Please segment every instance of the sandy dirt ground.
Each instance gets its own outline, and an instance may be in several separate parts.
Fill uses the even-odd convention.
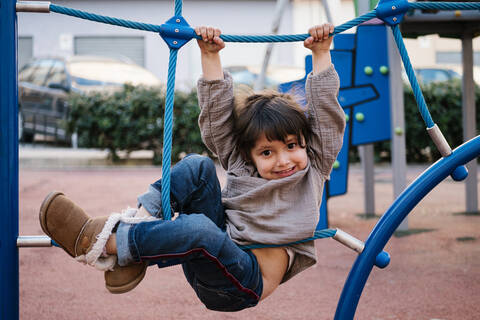
[[[207,310],[198,300],[184,278],[180,266],[163,269],[150,267],[144,280],[134,291],[121,295],[111,295],[104,287],[103,273],[82,265],[57,248],[20,248],[20,320],[63,319],[143,319],[333,319],[337,303],[344,283],[356,257],[355,253],[330,239],[316,240],[319,263],[281,286],[274,294],[254,308],[235,313],[220,313]],[[480,319],[480,217],[454,214],[465,210],[464,184],[447,179],[428,195],[407,218],[411,229],[428,229],[432,231],[403,237],[392,237],[386,247],[392,258],[389,266],[382,270],[375,268],[371,274],[361,297],[355,319],[464,319]],[[44,197],[52,190],[61,190],[93,216],[97,216],[119,211],[136,203],[136,195],[146,190],[147,186],[159,176],[159,168],[103,168],[57,170],[28,168],[20,168],[20,235],[42,235],[38,219],[38,209]],[[366,239],[377,220],[364,220],[357,216],[363,209],[362,172],[358,167],[350,170],[348,194],[329,200],[330,227],[339,227],[361,239]],[[375,179],[376,212],[381,215],[392,202],[392,179],[389,167],[376,168]],[[412,180],[422,169],[409,167],[408,180]]]

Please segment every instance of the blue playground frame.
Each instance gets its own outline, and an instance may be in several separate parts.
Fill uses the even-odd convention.
[[[17,242],[18,234],[18,131],[17,34],[16,0],[3,0],[0,9],[0,42],[2,46],[0,53],[0,122],[1,126],[0,137],[0,203],[3,210],[0,226],[0,286],[0,319],[19,319],[19,282],[18,273],[19,267]],[[411,211],[433,188],[450,175],[456,180],[461,180],[466,177],[465,164],[480,155],[480,135],[454,149],[448,156],[440,159],[419,176],[394,202],[378,222],[367,239],[364,250],[357,258],[351,270],[344,287],[336,310],[335,319],[353,319],[362,292],[377,257],[402,221]],[[352,22],[357,24],[378,16],[392,27],[414,91],[419,87],[402,43],[398,43],[399,33],[397,25],[408,8],[455,10],[480,10],[480,3],[437,3],[431,2],[409,3],[405,0],[382,0],[377,9],[363,16],[363,20],[356,19]],[[267,36],[263,37],[229,36],[224,37],[232,41],[243,42],[296,41],[305,39],[306,34],[295,36]],[[424,101],[417,97],[421,114],[429,129],[434,125]],[[175,69],[177,48],[171,48],[170,72]],[[181,16],[181,0],[175,0],[175,15]],[[338,28],[335,33],[345,30],[355,25],[347,24],[348,27]],[[170,42],[177,44],[185,39],[176,40],[168,38]],[[175,79],[169,76],[170,83],[172,86]],[[156,26],[148,25],[146,31],[151,27],[155,30]],[[168,32],[166,36],[170,37],[172,33]],[[394,15],[390,10],[396,10]]]

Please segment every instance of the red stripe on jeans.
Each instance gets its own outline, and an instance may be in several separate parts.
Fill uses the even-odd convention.
[[[257,301],[261,298],[252,290],[243,286],[232,274],[228,272],[227,268],[214,256],[209,253],[203,248],[195,248],[183,253],[172,254],[168,254],[152,256],[142,256],[141,259],[147,259],[147,260],[151,259],[172,258],[179,258],[184,257],[196,252],[200,252],[204,254],[205,257],[217,264],[217,266],[223,273],[239,290],[248,294],[255,298]]]

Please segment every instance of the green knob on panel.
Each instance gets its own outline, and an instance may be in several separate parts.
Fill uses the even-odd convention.
[[[340,162],[337,160],[336,159],[333,165],[333,169],[338,169],[340,166]]]
[[[347,114],[345,114],[345,119],[347,123],[349,120],[349,115]]]
[[[356,113],[355,115],[355,119],[359,122],[363,122],[365,119],[365,118],[364,114],[359,112],[360,113]]]
[[[386,66],[382,65],[379,69],[380,73],[384,75],[388,74],[389,70],[390,69]]]
[[[399,136],[401,136],[403,133],[403,128],[399,127],[396,127],[394,130],[395,134]]]
[[[366,66],[364,69],[364,73],[367,75],[372,75],[373,73],[373,68],[369,66]]]

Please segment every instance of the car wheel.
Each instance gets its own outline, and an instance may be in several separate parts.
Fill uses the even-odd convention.
[[[18,133],[19,141],[24,142],[32,142],[34,137],[34,136],[32,133],[28,132],[25,131],[24,126],[23,116],[21,112],[19,112],[18,117],[18,128],[19,132]]]

